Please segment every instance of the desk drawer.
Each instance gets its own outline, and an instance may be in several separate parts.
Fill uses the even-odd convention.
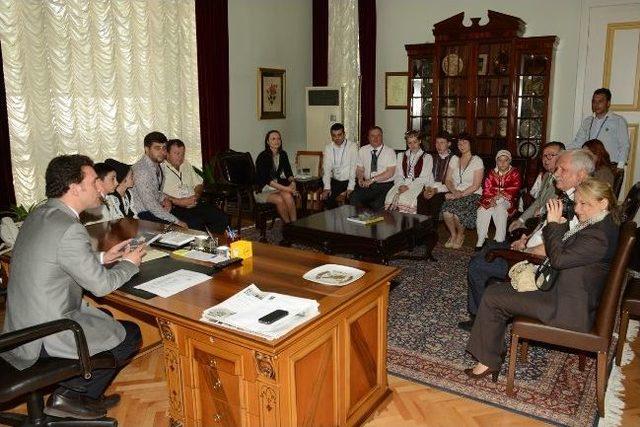
[[[242,416],[240,407],[228,404],[218,399],[211,399],[210,401],[203,405],[202,417],[200,425],[203,427],[233,427],[242,425]]]

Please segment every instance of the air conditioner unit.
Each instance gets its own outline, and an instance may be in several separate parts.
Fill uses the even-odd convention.
[[[342,92],[340,88],[324,87],[306,87],[306,128],[307,150],[314,151],[322,151],[325,145],[330,139],[330,126],[336,122],[342,122],[343,118],[343,107]]]

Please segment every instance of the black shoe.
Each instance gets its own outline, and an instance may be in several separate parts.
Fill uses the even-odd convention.
[[[107,410],[114,407],[120,402],[121,398],[120,394],[116,393],[109,395],[103,395],[99,398],[93,401],[94,402],[99,405],[106,410]]]
[[[55,393],[49,396],[43,413],[51,416],[63,418],[92,419],[98,419],[106,416],[106,410],[96,402],[84,397],[71,397]]]
[[[463,321],[458,323],[457,327],[468,332],[470,332],[474,324],[474,320],[473,319],[471,320]]]

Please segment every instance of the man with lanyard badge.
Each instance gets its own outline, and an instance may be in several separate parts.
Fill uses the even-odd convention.
[[[356,144],[347,140],[344,127],[342,123],[336,123],[331,126],[330,131],[332,142],[327,144],[324,149],[323,161],[323,191],[320,197],[325,200],[324,204],[327,209],[331,209],[337,206],[336,198],[344,193],[346,200],[355,188],[356,166],[358,151]]]
[[[350,200],[351,205],[362,206],[375,210],[380,210],[384,207],[384,203],[387,192],[393,187],[396,164],[396,156],[395,151],[391,148],[386,147],[383,143],[383,132],[380,127],[375,126],[368,130],[368,138],[369,144],[361,147],[358,153],[356,172],[357,182],[357,186],[351,195]]]
[[[581,148],[585,142],[592,139],[596,139],[602,142],[610,156],[612,162],[617,164],[617,168],[624,168],[628,158],[630,145],[627,121],[621,116],[609,111],[612,96],[610,90],[606,88],[602,88],[595,90],[592,99],[592,110],[595,115],[587,117],[583,120],[582,124],[569,148]]]
[[[167,158],[161,165],[164,177],[163,186],[163,192],[172,204],[171,213],[188,224],[189,228],[203,230],[208,227],[213,231],[222,232],[227,224],[227,216],[213,206],[201,202],[200,197],[203,191],[202,178],[196,174],[194,169],[185,158],[185,145],[180,139],[172,139],[167,142]]]

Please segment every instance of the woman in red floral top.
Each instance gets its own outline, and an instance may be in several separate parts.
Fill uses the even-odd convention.
[[[496,167],[490,170],[483,183],[483,193],[479,203],[479,207],[477,213],[477,228],[478,240],[475,248],[481,248],[487,236],[489,227],[492,217],[496,228],[495,241],[500,242],[505,241],[507,223],[508,217],[515,213],[516,209],[518,193],[521,185],[521,177],[519,171],[511,166],[512,157],[510,152],[506,150],[500,150],[496,156]]]

